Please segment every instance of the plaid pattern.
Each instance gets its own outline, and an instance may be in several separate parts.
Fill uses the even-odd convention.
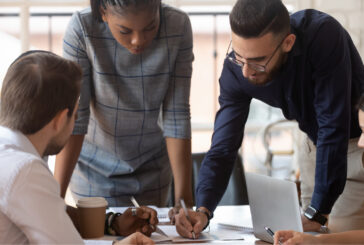
[[[171,172],[164,137],[181,138],[191,138],[189,98],[193,56],[192,47],[192,31],[188,16],[183,12],[163,4],[161,8],[161,22],[158,34],[149,47],[140,55],[131,54],[114,39],[106,23],[97,23],[93,21],[90,8],[75,13],[70,22],[64,38],[64,57],[75,61],[81,65],[84,73],[80,103],[74,134],[86,134],[79,160],[71,180],[71,190],[76,197],[89,196],[104,196],[113,206],[130,205],[129,196],[134,194],[141,204],[165,205],[171,178]]]

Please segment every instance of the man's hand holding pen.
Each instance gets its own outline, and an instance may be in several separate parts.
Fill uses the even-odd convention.
[[[192,210],[188,210],[188,215],[189,219],[187,219],[184,209],[180,209],[179,213],[175,216],[176,222],[176,229],[179,234],[180,235],[188,238],[193,239],[193,231],[196,239],[199,238],[200,234],[203,230],[207,224],[208,222],[207,216],[203,213],[199,212],[196,212]]]
[[[158,223],[157,213],[154,209],[147,207],[142,206],[138,208],[129,208],[121,215],[115,218],[115,220],[112,225],[114,230],[121,236],[127,236],[137,231],[149,236],[156,230],[156,226]]]

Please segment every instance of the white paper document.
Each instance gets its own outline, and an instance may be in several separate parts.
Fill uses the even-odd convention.
[[[86,245],[112,245],[114,241],[112,240],[83,240]]]
[[[249,227],[245,226],[236,225],[225,223],[219,223],[217,224],[219,228],[219,229],[230,230],[240,231],[247,234],[252,233],[254,233],[254,231],[253,227]]]
[[[182,243],[189,242],[187,243],[208,241],[217,240],[226,240],[224,241],[233,240],[244,240],[244,235],[252,231],[248,229],[244,230],[238,229],[231,229],[232,226],[227,227],[226,228],[227,224],[220,225],[214,224],[210,224],[211,230],[203,231],[200,235],[198,239],[191,239],[182,237],[178,234],[174,225],[158,225],[158,227],[166,233],[167,237],[159,234],[155,232],[150,236],[152,240],[157,243]],[[158,214],[158,218],[160,223],[165,223],[170,221],[168,216],[169,208],[159,208],[155,206],[147,206],[156,210]],[[118,212],[123,213],[129,207],[111,207],[106,211]]]
[[[169,236],[167,237],[163,236],[159,234],[155,233],[152,234],[151,239],[157,243],[160,243],[168,241],[173,243],[194,242],[199,242],[217,240],[242,240],[244,239],[243,234],[235,231],[215,230],[217,231],[203,232],[201,233],[198,239],[191,239],[182,237],[177,233],[176,228],[175,226],[171,225],[160,225],[162,226],[158,226]]]

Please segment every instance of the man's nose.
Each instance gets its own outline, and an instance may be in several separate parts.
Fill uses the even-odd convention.
[[[256,71],[250,67],[247,63],[244,63],[241,69],[242,69],[242,72],[245,78],[247,78],[257,73],[256,72]]]

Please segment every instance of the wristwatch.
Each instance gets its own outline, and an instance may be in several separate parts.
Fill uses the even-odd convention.
[[[313,207],[310,204],[304,213],[304,216],[310,220],[314,221],[322,225],[323,227],[326,224],[327,220],[327,218],[321,214],[320,214],[318,210],[317,210]]]
[[[205,215],[206,215],[208,221],[207,222],[207,223],[203,229],[204,231],[209,225],[210,221],[213,217],[213,213],[209,211],[203,210],[206,208],[202,209],[201,207],[199,208],[198,209],[197,207],[196,212],[200,212],[204,214]]]

